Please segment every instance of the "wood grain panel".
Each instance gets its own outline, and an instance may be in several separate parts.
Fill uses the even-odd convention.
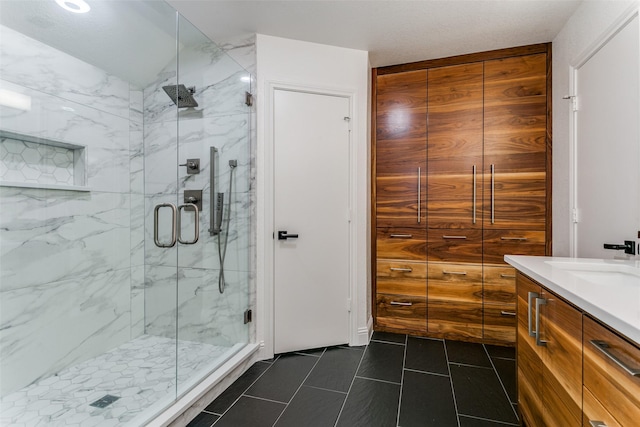
[[[636,425],[640,419],[640,377],[632,377],[591,344],[592,340],[603,341],[609,346],[608,350],[627,364],[637,369],[640,368],[640,348],[595,321],[586,315],[584,321],[583,347],[584,351],[584,384],[620,424],[624,426]]]
[[[426,298],[422,298],[399,295],[379,294],[377,296],[376,311],[377,309],[376,327],[405,331],[408,333],[413,333],[424,334],[427,329],[426,321],[427,313],[427,305]],[[412,305],[394,305],[399,303]]]
[[[513,255],[544,255],[545,241],[545,235],[544,231],[519,230],[484,230],[483,260],[485,264],[501,264],[506,265],[504,259],[504,255],[508,254]],[[527,239],[525,240],[510,240],[512,239]]]
[[[427,262],[391,260],[385,260],[378,258],[377,263],[377,271],[376,275],[377,281],[377,292],[389,294],[396,294],[421,297],[427,297]]]
[[[500,59],[485,62],[484,67],[484,74],[485,92],[492,94],[489,98],[489,106],[493,102],[507,101],[516,98],[538,96],[542,96],[546,95],[546,66],[547,64],[546,53],[531,55]]]
[[[504,197],[496,196],[494,208],[493,223],[490,206],[485,208],[484,213],[483,224],[484,230],[500,229],[523,230],[545,230],[546,212],[546,197],[514,197]]]
[[[595,398],[588,388],[583,387],[583,411],[582,426],[589,427],[592,425],[589,421],[599,421],[603,423],[608,427],[624,427],[618,423],[614,416]]]
[[[417,227],[426,225],[426,174],[422,172],[421,179],[420,214],[418,217],[418,175],[417,170],[410,175],[388,175],[382,176],[378,175],[376,179],[376,201],[377,223],[378,227]]]
[[[473,223],[473,205],[467,200],[461,199],[453,200],[439,200],[438,202],[432,201],[428,201],[428,215],[427,220],[429,229],[472,229],[470,228],[482,229],[483,214],[481,208],[482,204],[479,198],[476,207],[476,224]]]
[[[516,311],[516,304],[489,304],[485,302],[483,308],[483,338],[488,341],[496,343],[497,342],[504,344],[515,344],[516,340],[516,328],[517,324]]]
[[[400,174],[414,174],[419,166],[422,168],[424,174],[426,174],[426,141],[418,142],[414,140],[404,139],[403,140],[393,141],[378,140],[376,148],[377,153],[376,158],[377,158],[376,169],[378,176]]]
[[[522,414],[528,426],[543,426],[543,415],[541,391],[543,386],[542,371],[542,347],[536,346],[534,337],[529,337],[528,308],[528,292],[534,292],[540,294],[541,290],[540,286],[525,276],[518,272],[516,279],[517,305],[517,355],[518,377],[518,409]],[[531,307],[533,316],[535,316],[535,308]]]
[[[381,114],[388,112],[404,110],[411,110],[420,111],[426,115],[427,79],[427,70],[419,70],[421,71],[405,72],[383,75],[378,74],[376,81],[376,100],[378,113]]]
[[[515,311],[516,297],[515,281],[516,273],[515,269],[511,267],[504,267],[484,266],[483,271],[483,300],[485,304],[490,304],[513,305],[513,311]]]
[[[447,339],[452,339],[467,340],[471,338],[482,339],[482,303],[435,302],[429,301],[428,308],[428,332]]]
[[[429,262],[433,261],[467,263],[482,263],[482,231],[470,229],[429,229],[428,234],[427,254]]]
[[[547,342],[543,352],[543,387],[542,391],[544,412],[543,416],[545,425],[561,427],[581,426],[582,418],[582,313],[551,293],[543,289],[541,297],[546,300],[546,305],[541,307],[541,339]]]
[[[428,300],[430,305],[433,302],[439,302],[445,304],[450,303],[454,304],[463,303],[482,303],[482,265],[476,264],[468,264],[434,263],[430,262],[428,265]]]
[[[377,243],[376,257],[379,259],[398,259],[418,261],[426,261],[427,257],[426,244],[427,246],[427,233],[425,228],[407,228],[385,227],[376,229],[376,239]]]

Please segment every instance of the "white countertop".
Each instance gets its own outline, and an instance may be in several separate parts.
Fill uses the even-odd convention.
[[[640,261],[611,260],[572,258],[506,255],[504,258],[506,262],[555,293],[640,345]]]

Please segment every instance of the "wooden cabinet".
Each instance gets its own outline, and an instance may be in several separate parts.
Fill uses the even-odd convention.
[[[517,274],[518,321],[518,349],[517,353],[519,409],[527,426],[582,426],[582,312],[520,273]]]
[[[583,346],[584,356],[584,394],[583,425],[591,427],[590,421],[600,421],[608,427],[617,426],[629,426],[638,425],[640,418],[640,348],[611,330],[595,321],[590,316],[585,316],[584,321]]]
[[[375,69],[373,73],[374,98],[373,193],[374,260],[375,290],[374,309],[375,327],[398,332],[408,332],[437,337],[513,345],[516,338],[515,272],[504,264],[504,254],[543,255],[550,250],[547,167],[550,163],[550,126],[548,122],[549,44],[544,44]],[[404,237],[389,237],[391,229]],[[410,319],[411,329],[402,328]]]

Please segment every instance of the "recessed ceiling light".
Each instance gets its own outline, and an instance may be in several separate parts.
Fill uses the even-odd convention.
[[[83,0],[55,0],[57,4],[66,10],[75,13],[85,13],[90,10],[90,6]]]

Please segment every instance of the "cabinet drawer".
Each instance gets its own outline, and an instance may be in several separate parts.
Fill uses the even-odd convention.
[[[421,262],[386,260],[377,260],[377,267],[376,286],[378,292],[382,293],[406,295],[411,296],[426,297],[427,275],[427,265],[425,261]]]
[[[376,253],[377,259],[397,259],[419,261],[426,261],[426,237],[427,233],[425,228],[401,228],[385,227],[377,229]]]
[[[451,302],[429,300],[428,309],[428,329],[429,333],[437,334],[449,339],[482,338],[482,303],[469,303],[450,301]]]
[[[599,421],[603,423],[608,427],[621,427],[619,423],[615,419],[601,404],[586,387],[583,387],[583,426],[588,427],[592,426],[591,421]]]
[[[469,229],[449,229],[445,230],[439,229],[429,229],[427,243],[428,261],[456,262],[475,263],[482,263],[482,231]]]
[[[626,426],[637,425],[640,415],[640,376],[632,376],[596,347],[591,341],[595,341],[607,346],[606,351],[626,365],[634,369],[640,369],[640,348],[604,327],[587,316],[584,316],[583,350],[584,354],[584,385],[611,415],[616,419],[619,424]]]
[[[429,263],[428,268],[428,296],[429,302],[438,302],[455,304],[460,303],[482,303],[482,265],[464,264]]]
[[[427,309],[426,298],[414,297],[402,295],[377,294],[376,315],[376,325],[382,327],[387,328],[407,330],[409,332],[426,332],[426,323]]]
[[[545,255],[545,231],[493,230],[484,230],[484,263],[491,264],[506,264],[504,260],[504,255],[537,255],[541,256]]]
[[[510,267],[497,267],[485,266],[483,272],[483,281],[484,285],[483,294],[485,304],[514,304],[514,308],[516,303],[515,282],[516,273],[514,268]]]
[[[494,341],[498,341],[504,343],[515,343],[516,339],[516,328],[517,324],[516,309],[515,303],[511,304],[485,304],[483,308],[484,318],[484,339]]]

